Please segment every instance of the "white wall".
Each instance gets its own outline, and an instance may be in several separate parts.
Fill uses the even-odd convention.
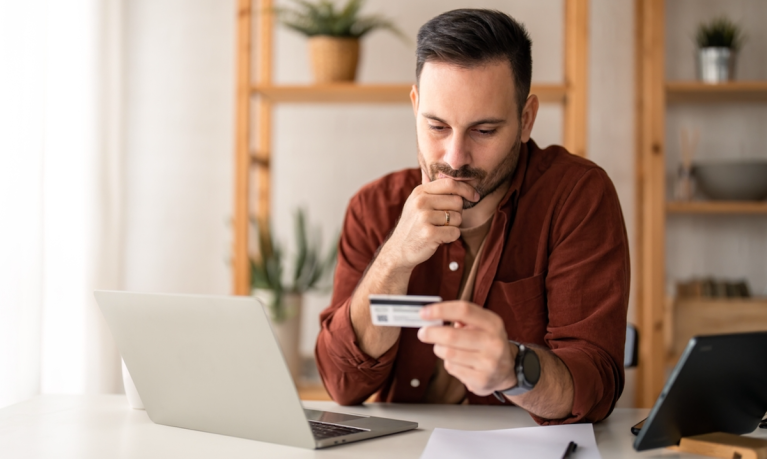
[[[234,1],[208,0],[133,0],[125,2],[126,91],[126,213],[125,288],[131,290],[226,294],[230,292],[230,220],[232,212],[235,10]]]

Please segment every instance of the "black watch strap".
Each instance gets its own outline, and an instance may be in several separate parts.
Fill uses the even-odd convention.
[[[540,366],[537,355],[533,350],[518,342],[511,340],[509,342],[518,346],[518,352],[515,361],[514,367],[517,379],[517,384],[511,388],[501,391],[504,395],[515,396],[523,394],[533,389],[538,381],[540,373],[538,373],[538,377],[533,382],[526,377],[525,368],[526,360],[530,359],[534,359],[534,364],[537,365],[539,372]]]

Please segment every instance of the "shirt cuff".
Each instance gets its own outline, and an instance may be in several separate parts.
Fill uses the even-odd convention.
[[[352,326],[350,316],[351,298],[342,304],[333,314],[324,321],[318,340],[316,354],[318,363],[323,380],[328,391],[335,401],[341,404],[354,404],[363,401],[381,387],[392,370],[398,349],[399,340],[388,350],[378,358],[373,358],[361,350]],[[327,358],[323,359],[323,353]]]

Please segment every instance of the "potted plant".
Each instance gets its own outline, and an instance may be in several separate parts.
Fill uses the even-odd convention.
[[[698,49],[697,70],[698,78],[707,83],[720,83],[734,79],[736,56],[744,41],[744,37],[741,27],[726,17],[722,16],[707,23],[701,23],[698,27],[695,38]]]
[[[264,221],[254,221],[257,235],[258,253],[250,259],[252,293],[264,303],[272,323],[272,327],[294,380],[300,375],[301,363],[299,346],[302,302],[303,294],[310,290],[319,288],[320,284],[333,270],[337,256],[337,244],[332,244],[325,256],[321,257],[321,242],[318,230],[313,230],[311,239],[308,233],[304,210],[300,209],[296,211],[295,220],[296,252],[292,262],[292,277],[289,283],[284,282],[284,267],[285,256],[279,243],[273,239],[270,225]]]
[[[388,30],[405,39],[405,35],[389,20],[379,15],[360,16],[359,13],[364,0],[350,0],[339,10],[331,0],[320,0],[315,3],[304,0],[292,0],[296,5],[295,9],[280,8],[276,9],[280,22],[287,27],[309,37],[309,51],[315,82],[323,83],[355,80],[359,56],[359,41],[361,37],[377,29]]]

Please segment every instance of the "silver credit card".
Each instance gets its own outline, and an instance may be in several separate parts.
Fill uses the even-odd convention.
[[[425,320],[420,317],[420,310],[427,305],[441,302],[442,298],[438,296],[394,295],[387,295],[369,294],[371,319],[373,324],[379,326],[392,326],[418,328],[426,326],[443,325],[442,320]]]

